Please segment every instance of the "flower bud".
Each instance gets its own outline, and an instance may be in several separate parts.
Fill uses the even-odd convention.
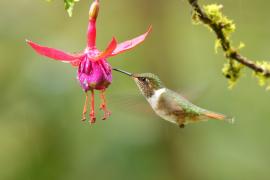
[[[96,20],[98,15],[99,9],[99,2],[100,1],[96,0],[91,4],[89,12],[89,19],[92,20]]]

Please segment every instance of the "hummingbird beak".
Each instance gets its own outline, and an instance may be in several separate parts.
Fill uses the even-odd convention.
[[[133,74],[126,71],[115,68],[112,69],[115,71],[117,71],[127,75],[133,77]]]

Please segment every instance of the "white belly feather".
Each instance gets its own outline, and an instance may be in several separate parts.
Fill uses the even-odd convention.
[[[153,109],[156,113],[158,115],[164,119],[170,122],[175,123],[176,123],[176,121],[175,117],[171,116],[168,116],[166,112],[160,109],[157,109],[158,105],[158,103],[160,95],[161,95],[166,92],[166,88],[161,88],[163,89],[160,89],[156,91],[155,91],[154,95],[153,95],[149,98],[147,99]]]
[[[150,104],[154,110],[156,107],[157,107],[159,98],[161,94],[162,95],[165,91],[166,93],[166,88],[162,88],[162,89],[157,90],[153,93],[155,94],[153,95],[149,98],[147,99]]]

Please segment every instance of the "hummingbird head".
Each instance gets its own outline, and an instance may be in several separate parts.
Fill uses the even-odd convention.
[[[150,96],[154,95],[155,91],[160,89],[164,87],[159,77],[154,74],[150,73],[143,73],[133,74],[122,70],[116,69],[114,68],[113,70],[123,73],[131,77],[135,82],[143,95],[147,98],[152,97]]]

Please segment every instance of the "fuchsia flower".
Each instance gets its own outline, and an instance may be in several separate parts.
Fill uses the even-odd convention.
[[[151,26],[146,33],[131,40],[119,44],[118,45],[114,37],[111,41],[105,51],[101,52],[96,47],[96,20],[98,15],[99,9],[99,1],[95,0],[92,4],[90,8],[89,14],[88,37],[87,42],[87,46],[84,52],[77,54],[72,54],[61,51],[56,49],[43,46],[37,44],[27,40],[27,43],[39,54],[53,59],[72,64],[73,66],[78,67],[77,78],[82,88],[86,93],[86,98],[83,110],[82,120],[85,121],[86,117],[85,116],[87,112],[88,96],[87,92],[91,90],[91,102],[90,123],[94,123],[96,119],[95,115],[94,98],[94,90],[101,90],[101,96],[102,102],[100,107],[104,112],[104,120],[110,116],[110,112],[107,110],[105,96],[105,91],[107,87],[111,84],[112,80],[112,69],[110,65],[107,61],[107,57],[108,58],[126,51],[133,48],[144,41],[151,29]]]

